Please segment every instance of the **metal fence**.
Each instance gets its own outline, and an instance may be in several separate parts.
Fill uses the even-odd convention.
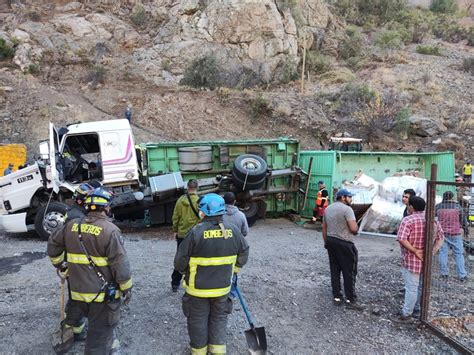
[[[433,165],[431,171],[431,178],[427,184],[426,225],[425,232],[426,242],[425,246],[423,274],[424,278],[421,305],[421,323],[436,335],[462,353],[474,354],[474,234],[474,183],[458,183],[437,181],[437,166]],[[437,226],[435,220],[443,227],[445,238],[443,245],[437,253],[433,254],[433,249]]]

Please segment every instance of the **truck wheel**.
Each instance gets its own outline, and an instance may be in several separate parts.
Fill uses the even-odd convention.
[[[47,240],[53,231],[63,226],[68,208],[66,204],[58,202],[51,202],[48,207],[48,209],[46,212],[46,205],[39,209],[35,217],[34,226],[35,224],[35,230],[42,240]]]
[[[246,217],[249,227],[253,226],[256,221],[257,221],[258,217],[258,204],[255,202],[251,202],[246,204],[245,205],[245,206],[241,208],[239,206],[239,209],[243,212]]]
[[[266,161],[262,158],[256,155],[252,154],[244,154],[239,156],[235,159],[233,168],[232,175],[241,181],[245,181],[247,178],[247,183],[261,181],[266,175],[268,168]]]
[[[234,175],[233,174],[232,179],[234,183],[237,188],[242,189],[244,188],[245,191],[251,190],[255,190],[259,189],[263,186],[265,182],[266,176],[265,176],[259,181],[253,181],[255,182],[249,181],[245,182],[245,180],[241,180],[241,179]],[[245,189],[244,187],[245,184]]]

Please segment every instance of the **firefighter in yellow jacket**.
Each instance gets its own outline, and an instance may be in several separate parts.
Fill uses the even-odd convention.
[[[180,245],[174,261],[176,269],[185,274],[184,283],[185,292],[182,302],[183,312],[187,319],[188,330],[192,354],[226,354],[226,336],[227,316],[232,312],[232,301],[229,297],[232,276],[248,261],[249,247],[239,228],[234,225],[223,222],[222,216],[225,212],[225,203],[222,197],[212,192],[202,197],[198,202],[199,212],[202,221],[191,229]]]
[[[131,295],[132,282],[129,262],[124,248],[122,235],[120,229],[113,224],[107,216],[109,212],[112,198],[111,194],[103,188],[99,186],[86,198],[85,205],[89,212],[86,217],[69,220],[62,229],[55,231],[48,241],[47,252],[54,266],[64,273],[68,274],[70,286],[70,297],[65,324],[73,327],[82,317],[87,317],[89,321],[89,327],[85,347],[85,354],[110,354],[114,342],[114,350],[118,347],[114,341],[114,330],[120,318],[121,295],[125,304],[129,302]],[[67,262],[63,259],[67,253]]]

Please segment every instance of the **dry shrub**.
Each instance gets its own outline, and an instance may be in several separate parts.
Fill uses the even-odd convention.
[[[436,150],[439,151],[451,151],[455,153],[455,159],[457,160],[461,160],[464,158],[465,152],[466,149],[462,140],[456,140],[449,138],[445,139],[442,139],[440,143],[436,145]]]
[[[250,105],[251,114],[254,119],[261,119],[266,117],[270,117],[273,111],[270,102],[267,98],[263,96],[263,94],[259,92],[253,99],[251,99],[249,103]]]
[[[395,119],[400,111],[400,105],[394,97],[390,97],[384,100],[384,99],[381,95],[377,93],[377,96],[367,104],[357,111],[354,114],[361,128],[365,133],[369,144],[373,135],[381,131],[385,132],[390,131],[396,127],[396,123]]]
[[[462,70],[469,72],[473,75],[474,75],[474,57],[471,57],[463,59],[462,65],[461,66]]]
[[[322,74],[331,70],[332,66],[331,62],[328,56],[326,56],[318,52],[314,51],[309,51],[307,55],[306,62],[306,68],[310,73],[318,75],[318,74]]]
[[[350,69],[341,67],[333,70],[331,70],[319,76],[318,79],[319,80],[323,83],[328,84],[334,84],[347,83],[352,81],[356,78],[354,74]]]
[[[426,55],[441,56],[440,46],[424,45],[418,45],[416,48],[416,52],[420,54]]]

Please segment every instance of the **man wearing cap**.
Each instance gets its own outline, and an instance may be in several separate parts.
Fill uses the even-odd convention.
[[[319,181],[318,184],[319,191],[318,191],[315,202],[315,206],[313,210],[313,215],[312,222],[316,222],[318,220],[322,220],[323,215],[325,210],[329,203],[329,195],[325,185],[323,181]]]
[[[5,176],[11,174],[13,171],[13,167],[14,167],[13,163],[9,163],[7,168],[4,171],[3,175]]]
[[[341,291],[341,287],[340,276],[342,271],[344,285],[344,292],[346,299],[345,305],[348,309],[363,310],[363,306],[356,301],[355,285],[357,272],[358,254],[357,248],[354,244],[354,237],[358,232],[358,228],[354,212],[351,207],[353,194],[344,188],[338,191],[336,195],[336,201],[326,208],[323,218],[322,233],[325,248],[327,249],[329,258],[333,299],[334,305],[341,305],[343,302],[343,295]]]

